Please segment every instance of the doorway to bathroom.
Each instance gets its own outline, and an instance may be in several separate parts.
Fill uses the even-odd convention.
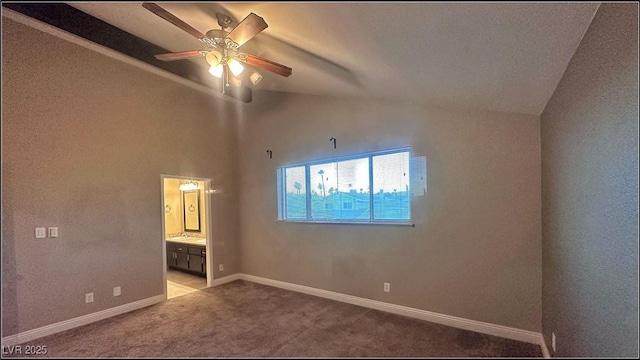
[[[162,244],[164,257],[163,265],[164,283],[164,295],[169,299],[198,291],[210,286],[213,279],[212,263],[213,264],[212,244],[210,191],[211,185],[210,179],[168,175],[161,175],[162,206],[163,210],[162,222],[163,230]]]

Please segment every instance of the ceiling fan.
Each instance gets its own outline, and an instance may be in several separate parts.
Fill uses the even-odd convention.
[[[292,69],[286,66],[258,56],[241,52],[240,47],[248,41],[268,27],[263,18],[255,14],[251,13],[229,32],[224,30],[231,26],[233,20],[228,16],[217,12],[216,16],[221,29],[211,29],[204,34],[178,18],[155,3],[145,2],[141,6],[200,40],[208,48],[201,50],[192,50],[154,55],[160,61],[172,61],[200,57],[205,57],[207,63],[211,66],[209,72],[216,77],[221,78],[223,83],[222,94],[226,93],[225,88],[233,85],[240,86],[242,81],[239,77],[245,68],[239,62],[255,67],[261,68],[285,77],[292,75]],[[263,76],[254,70],[248,77],[252,84],[257,84]]]

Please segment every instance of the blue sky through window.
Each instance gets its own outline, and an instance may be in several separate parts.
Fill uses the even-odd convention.
[[[285,199],[281,200],[286,209],[283,220],[338,221],[402,221],[410,220],[410,199],[409,150],[379,154],[365,154],[344,160],[319,162],[283,168],[283,180]],[[374,192],[370,193],[372,187]]]

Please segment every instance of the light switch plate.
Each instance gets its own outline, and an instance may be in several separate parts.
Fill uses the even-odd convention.
[[[48,229],[50,239],[51,238],[58,238],[58,227],[50,227]]]
[[[38,238],[46,238],[46,228],[44,227],[36,227],[35,230],[35,237]]]

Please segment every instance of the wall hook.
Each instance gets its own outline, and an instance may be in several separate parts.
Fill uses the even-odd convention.
[[[271,150],[267,150],[266,151],[269,155],[270,160],[272,157],[272,151]]]
[[[331,140],[330,141],[334,142],[333,143],[334,149],[336,148],[336,141],[337,139],[333,137],[329,139]]]

